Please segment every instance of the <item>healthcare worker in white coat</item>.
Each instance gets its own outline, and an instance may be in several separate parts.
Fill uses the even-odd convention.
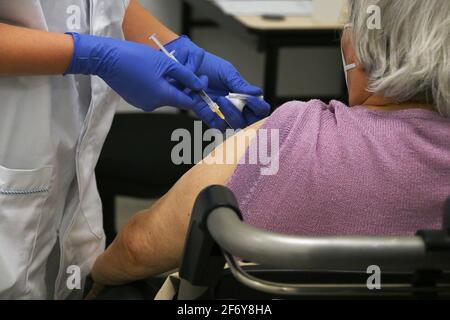
[[[267,115],[270,107],[256,96],[262,95],[261,90],[247,83],[230,63],[201,49],[184,36],[180,37],[161,24],[135,0],[0,0],[0,299],[61,299],[82,297],[84,279],[89,273],[94,260],[104,249],[104,233],[102,227],[102,208],[96,186],[94,171],[101,149],[108,132],[120,97],[136,107],[148,111],[166,105],[192,110],[210,126],[225,130],[226,126],[201,100],[195,92],[204,87],[216,99],[229,122],[236,128],[243,127]],[[245,93],[254,96],[241,114],[224,98],[229,92]],[[178,65],[151,46],[148,37],[154,33],[183,64]],[[81,276],[81,288],[76,279],[78,272]]]

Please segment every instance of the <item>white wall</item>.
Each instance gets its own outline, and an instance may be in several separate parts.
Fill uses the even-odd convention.
[[[280,55],[281,59],[278,94],[288,96],[303,95],[338,95],[341,87],[341,73],[340,54],[337,49],[310,48],[306,49],[290,49],[283,49]],[[264,56],[253,47],[248,45],[239,38],[222,29],[212,28],[202,28],[193,30],[192,38],[200,46],[231,61],[249,81],[257,85],[262,85]],[[181,0],[140,0],[142,4],[161,20],[174,30],[180,33],[181,11]],[[120,107],[120,111],[129,111],[134,109],[124,104]]]

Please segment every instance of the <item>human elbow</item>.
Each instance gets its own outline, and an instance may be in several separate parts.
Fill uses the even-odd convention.
[[[149,265],[148,257],[151,256],[148,241],[148,237],[144,228],[142,220],[144,216],[143,213],[139,213],[132,217],[119,236],[119,240],[126,257],[126,262],[128,270],[132,271],[132,273],[141,273],[147,269]]]

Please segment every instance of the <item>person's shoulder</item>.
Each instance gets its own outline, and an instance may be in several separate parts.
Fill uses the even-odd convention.
[[[305,123],[304,122],[317,120],[324,117],[334,117],[336,111],[349,109],[344,103],[334,100],[329,103],[328,104],[320,100],[315,99],[306,102],[304,101],[291,101],[284,104],[275,110],[273,114],[266,120],[266,126],[290,129],[295,124]]]
[[[272,116],[276,117],[297,116],[302,116],[309,113],[313,114],[330,113],[335,113],[336,110],[341,109],[348,109],[347,105],[339,101],[335,100],[330,101],[328,104],[318,99],[314,99],[306,102],[304,101],[291,101],[284,104],[277,109],[275,111]]]

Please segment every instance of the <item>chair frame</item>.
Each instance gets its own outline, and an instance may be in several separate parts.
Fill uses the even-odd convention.
[[[214,185],[204,189],[196,199],[186,240],[180,272],[181,282],[177,299],[189,299],[212,298],[205,294],[210,291],[220,282],[226,262],[237,281],[253,289],[278,297],[334,297],[338,296],[367,297],[379,296],[386,297],[439,297],[450,293],[449,271],[450,270],[450,197],[445,205],[443,230],[419,231],[415,236],[405,237],[365,237],[359,236],[347,237],[302,237],[273,233],[258,229],[243,222],[239,207],[233,194],[227,187]],[[336,281],[325,283],[281,283],[255,277],[234,258],[237,256],[244,260],[259,264],[268,270],[295,270],[301,272],[324,272],[336,275]],[[369,290],[366,283],[343,283],[338,281],[341,273],[364,273],[370,265],[377,265],[384,274],[409,274],[413,276],[408,280],[385,282],[380,290]]]

